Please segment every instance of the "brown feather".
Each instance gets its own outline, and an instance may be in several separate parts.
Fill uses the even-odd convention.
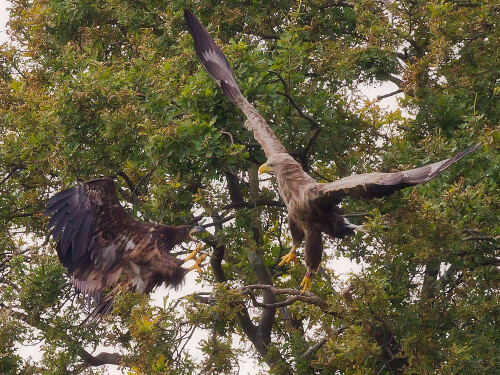
[[[379,173],[379,172],[355,175],[343,178],[330,183],[321,184],[318,190],[318,195],[317,199],[320,201],[325,199],[333,202],[342,200],[345,196],[369,198],[387,196],[398,190],[431,180],[451,165],[479,147],[481,143],[476,144],[476,145],[458,153],[450,158],[418,168],[390,173]]]
[[[107,296],[102,299],[86,321],[89,322],[99,315],[108,312],[112,307],[115,293],[119,290],[127,290],[142,293],[149,293],[157,286],[164,284],[168,286],[179,286],[188,270],[181,266],[182,261],[168,254],[170,250],[179,243],[190,240],[189,231],[192,227],[186,226],[175,227],[157,224],[139,222],[130,217],[120,204],[113,181],[107,177],[90,181],[58,193],[51,198],[45,214],[52,217],[49,223],[54,240],[58,240],[56,250],[61,262],[72,276],[72,281],[76,289],[85,295],[96,296],[107,290]]]

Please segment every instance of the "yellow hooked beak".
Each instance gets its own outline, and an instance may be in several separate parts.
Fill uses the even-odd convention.
[[[189,232],[189,237],[193,240],[198,241],[198,240],[195,236],[194,238],[194,234],[198,233],[202,233],[206,232],[206,229],[204,227],[200,226],[194,226]]]
[[[262,164],[259,168],[258,173],[261,174],[268,173],[272,173],[274,172],[273,169],[266,164]]]

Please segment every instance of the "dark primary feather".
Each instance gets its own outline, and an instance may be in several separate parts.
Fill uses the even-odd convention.
[[[107,295],[101,300],[86,322],[110,310],[116,293],[121,290],[149,293],[154,287],[163,284],[175,286],[180,284],[187,270],[181,267],[182,261],[170,255],[169,251],[177,244],[190,239],[189,232],[190,226],[173,227],[164,225],[138,222],[128,215],[120,203],[112,179],[104,178],[90,181],[62,191],[49,199],[49,205],[44,214],[51,217],[49,224],[54,239],[58,241],[56,249],[61,262],[73,276],[72,281],[75,287],[85,295],[100,297],[101,292],[107,291]]]
[[[230,64],[226,57],[220,49],[209,35],[204,27],[193,14],[189,10],[185,10],[185,17],[188,28],[194,40],[195,48],[199,61],[212,78],[220,85],[225,95],[232,101],[236,100],[236,97],[241,95],[239,88],[234,78]]]

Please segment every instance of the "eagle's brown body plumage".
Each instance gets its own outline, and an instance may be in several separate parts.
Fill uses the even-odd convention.
[[[157,286],[163,284],[176,287],[181,283],[188,270],[182,267],[182,261],[169,254],[170,250],[176,245],[191,239],[190,234],[193,227],[188,225],[178,227],[135,221],[121,206],[112,180],[107,177],[86,182],[75,187],[64,190],[50,198],[48,207],[45,214],[51,217],[49,224],[54,239],[59,240],[56,248],[59,259],[72,276],[72,282],[77,290],[88,296],[96,297],[98,304],[86,321],[87,322],[111,310],[115,295],[121,290],[132,291],[143,294],[149,293]],[[107,291],[106,297],[99,299],[102,291]]]
[[[303,282],[304,290],[310,286],[310,274],[318,269],[321,259],[323,246],[322,241],[322,232],[339,239],[352,234],[361,227],[350,224],[341,214],[338,204],[347,196],[354,198],[367,198],[387,196],[398,190],[428,181],[464,156],[478,148],[478,144],[450,158],[418,168],[391,173],[371,173],[349,176],[330,183],[318,183],[303,170],[300,164],[289,155],[272,130],[255,108],[243,97],[233,76],[231,67],[226,57],[194,15],[188,11],[184,12],[189,31],[193,37],[195,49],[201,64],[212,78],[220,85],[225,95],[238,106],[247,118],[245,125],[253,134],[262,147],[268,160],[258,171],[262,173],[271,173],[276,175],[280,194],[287,207],[289,224],[293,242],[292,251],[283,258],[287,262],[295,259],[295,249],[305,240],[305,257],[307,272]]]

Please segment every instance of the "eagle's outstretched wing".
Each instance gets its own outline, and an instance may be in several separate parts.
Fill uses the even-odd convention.
[[[390,173],[382,173],[376,172],[349,176],[330,183],[318,184],[317,198],[313,201],[320,204],[330,203],[331,204],[338,204],[344,197],[349,196],[353,198],[361,197],[366,198],[381,197],[389,195],[396,191],[428,181],[432,179],[438,174],[443,171],[463,157],[477,149],[482,143],[476,145],[458,153],[452,157],[444,160],[426,165],[418,168]]]
[[[109,289],[108,296],[99,302],[93,314],[106,314],[111,308],[116,288],[144,293],[149,293],[153,287],[163,282],[175,286],[181,282],[187,270],[181,267],[182,261],[168,254],[169,250],[175,245],[189,238],[188,227],[172,227],[156,224],[138,222],[131,217],[120,204],[113,181],[107,177],[90,181],[65,190],[51,197],[45,214],[51,217],[49,224],[54,239],[58,240],[57,253],[61,262],[73,276],[72,281],[75,287],[85,295],[95,297],[98,301],[102,291]]]
[[[277,138],[267,123],[254,107],[243,97],[235,80],[233,74],[230,64],[220,48],[215,43],[199,20],[189,11],[185,9],[185,18],[189,31],[193,38],[196,53],[201,64],[207,72],[221,87],[224,94],[240,108],[247,118],[245,125],[249,130],[253,132],[254,137],[261,145],[265,153],[267,158],[276,153],[286,153],[286,149]]]

